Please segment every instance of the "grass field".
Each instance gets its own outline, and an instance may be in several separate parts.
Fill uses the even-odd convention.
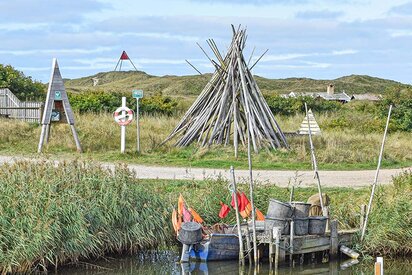
[[[81,143],[85,153],[79,157],[86,159],[93,159],[103,161],[121,161],[151,165],[160,165],[194,167],[229,168],[231,164],[240,169],[247,167],[247,158],[246,149],[242,148],[238,158],[234,158],[233,147],[213,146],[209,148],[199,148],[195,145],[185,148],[177,148],[173,146],[173,141],[160,145],[178,122],[179,118],[164,116],[143,116],[141,120],[141,155],[136,154],[136,125],[132,123],[127,128],[127,154],[120,154],[120,128],[109,113],[76,115],[76,127],[79,133]],[[375,169],[377,163],[382,135],[379,131],[373,132],[362,132],[362,128],[329,128],[331,119],[328,113],[317,115],[317,120],[323,130],[323,135],[313,137],[320,169]],[[253,165],[255,169],[311,169],[310,150],[307,137],[292,137],[288,139],[291,150],[264,150],[257,154],[253,154]],[[0,119],[0,154],[7,155],[30,155],[36,153],[40,130],[39,125],[16,121]],[[412,147],[411,134],[407,132],[389,132],[382,167],[403,167],[412,165]],[[73,158],[78,156],[75,152],[75,146],[68,124],[52,124],[50,142],[44,149],[44,153],[52,158]],[[296,131],[299,127],[303,117],[299,116],[278,117],[277,119],[283,131]],[[361,122],[369,125],[373,122],[373,117]]]

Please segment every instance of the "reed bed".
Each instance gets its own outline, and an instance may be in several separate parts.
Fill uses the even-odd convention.
[[[124,166],[119,165],[113,172],[94,164],[74,161],[55,165],[50,162],[21,162],[11,165],[1,165],[0,170],[0,243],[2,249],[0,256],[0,273],[19,272],[27,273],[36,270],[44,270],[48,267],[56,267],[67,262],[75,262],[80,259],[95,258],[111,252],[131,252],[163,245],[171,240],[171,229],[168,212],[162,200],[155,194],[137,182],[133,174]]]

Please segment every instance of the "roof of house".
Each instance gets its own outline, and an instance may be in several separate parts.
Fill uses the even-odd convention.
[[[374,101],[378,101],[382,99],[382,96],[380,95],[372,94],[369,93],[365,94],[354,94],[352,95],[352,99],[357,100],[363,100]]]
[[[351,97],[344,92],[340,93],[337,93],[329,94],[326,92],[320,92],[316,94],[318,95],[317,96],[322,98],[326,100],[332,100],[345,101],[347,102],[351,100]]]

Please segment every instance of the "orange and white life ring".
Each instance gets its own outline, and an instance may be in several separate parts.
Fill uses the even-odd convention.
[[[117,123],[121,126],[125,126],[131,123],[133,119],[134,113],[132,110],[127,107],[119,107],[114,113],[113,115],[116,123]]]

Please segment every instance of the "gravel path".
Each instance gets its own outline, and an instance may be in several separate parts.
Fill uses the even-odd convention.
[[[129,164],[129,168],[136,172],[138,178],[147,179],[201,179],[210,178],[214,179],[220,177],[229,178],[229,170],[221,169],[199,168],[168,167],[152,166]],[[319,171],[321,182],[323,187],[358,187],[369,186],[373,181],[375,174],[375,170],[356,170],[354,171]],[[279,186],[287,186],[289,182],[297,184],[303,187],[312,186],[316,186],[316,182],[312,171],[292,171],[270,170],[253,170],[254,179],[261,184],[275,184]],[[403,169],[381,169],[379,175],[379,184],[389,184],[393,176],[395,176],[405,170],[412,169],[412,167]],[[17,160],[36,160],[36,158],[13,157],[7,156],[0,156],[0,165],[3,163],[11,163]],[[235,170],[239,183],[246,182],[249,174],[248,170]],[[103,166],[113,169],[114,163],[102,163]]]

